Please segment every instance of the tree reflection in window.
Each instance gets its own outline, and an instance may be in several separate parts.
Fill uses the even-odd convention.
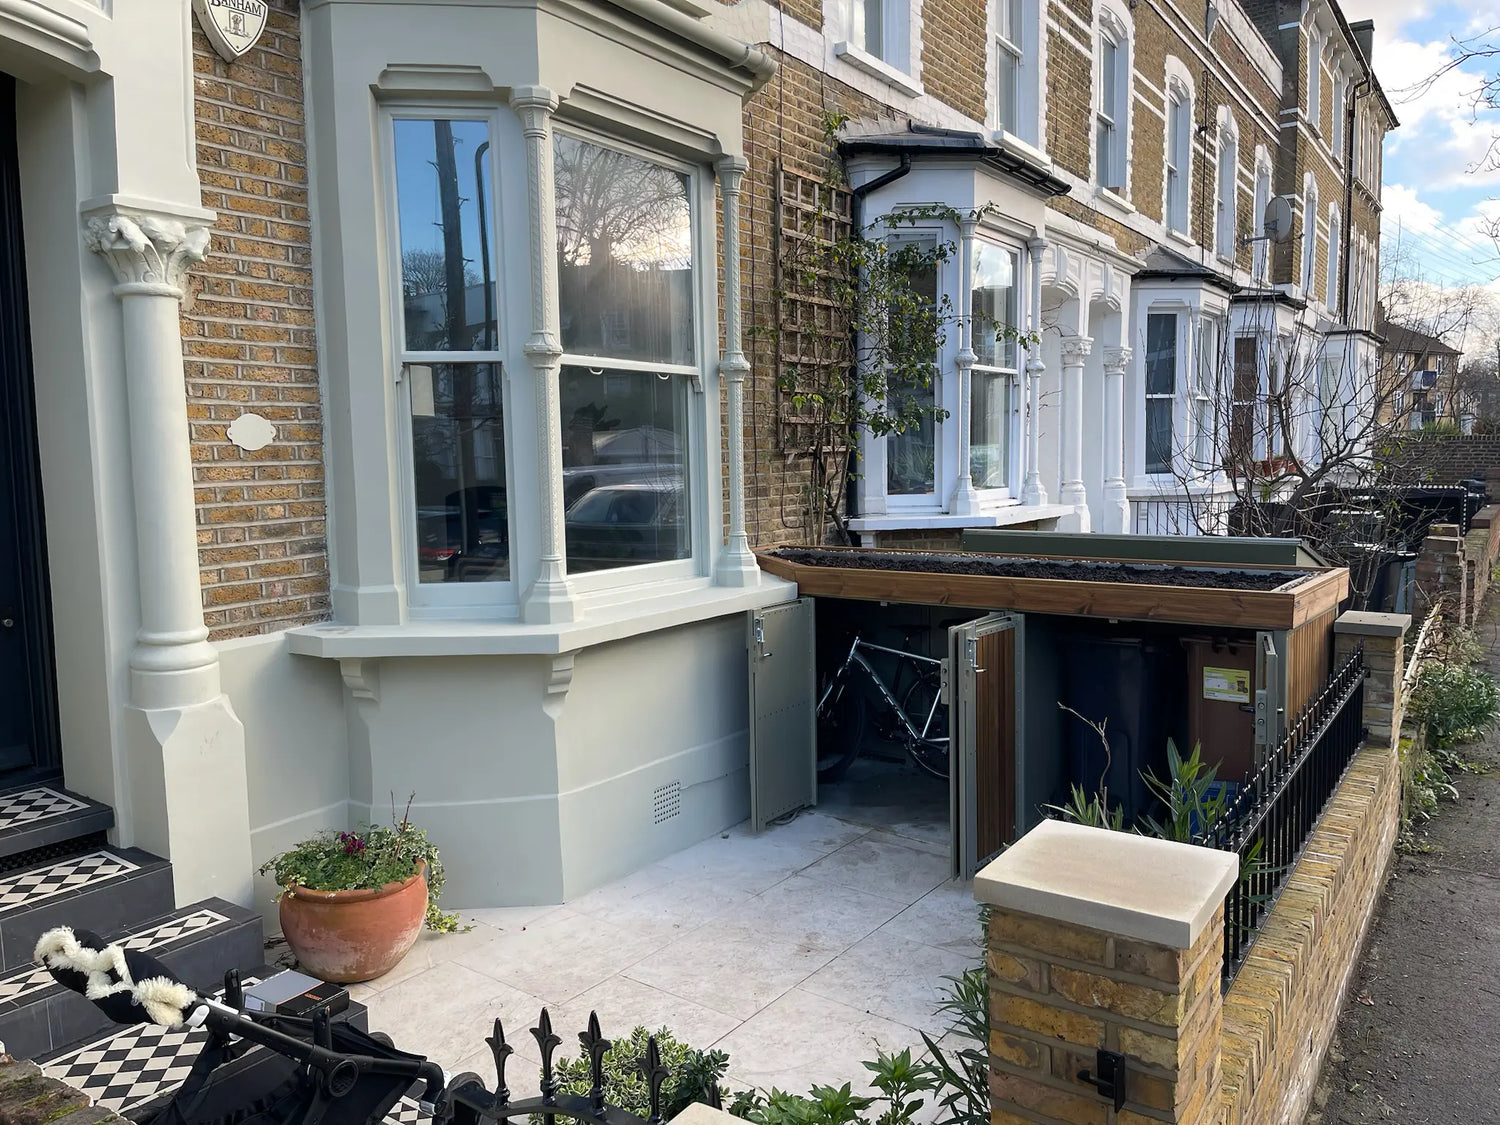
[[[559,304],[562,344],[566,353],[683,365],[694,363],[692,268],[693,242],[688,176],[682,172],[594,143],[559,134],[555,138],[555,171]]]

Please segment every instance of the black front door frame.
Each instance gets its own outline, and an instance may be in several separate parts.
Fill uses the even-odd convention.
[[[0,438],[5,465],[0,477],[9,476],[17,530],[14,546],[20,575],[19,594],[14,606],[0,604],[0,627],[21,630],[29,688],[32,766],[44,774],[59,771],[62,765],[50,595],[26,287],[17,133],[15,79],[0,72]]]

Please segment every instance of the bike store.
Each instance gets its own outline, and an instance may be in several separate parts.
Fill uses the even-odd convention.
[[[1224,787],[1238,785],[1281,737],[1288,718],[1318,691],[1331,670],[1334,619],[1349,590],[1347,570],[1303,565],[1211,565],[1000,553],[938,553],[784,548],[761,554],[764,569],[799,582],[800,602],[756,615],[751,641],[752,714],[751,761],[752,812],[758,827],[795,807],[817,803],[839,816],[949,845],[955,875],[969,877],[994,853],[1058,807],[1102,793],[1127,823],[1159,811],[1147,777],[1168,778],[1168,743],[1187,756],[1196,744]]]

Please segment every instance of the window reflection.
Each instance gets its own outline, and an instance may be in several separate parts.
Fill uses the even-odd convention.
[[[615,150],[560,134],[555,137],[556,212],[560,325],[563,348],[567,353],[686,365],[694,362],[691,213],[688,175]]]
[[[936,371],[924,386],[918,381],[903,382],[892,379],[887,389],[888,412],[897,416],[909,407],[921,410],[919,422],[887,436],[887,492],[893,495],[920,495],[933,493],[935,489],[936,437]],[[938,305],[936,253],[937,237],[926,235],[903,241],[917,244],[921,257],[912,263],[907,282],[913,294],[932,309]]]
[[[394,123],[397,204],[406,348],[411,351],[488,351],[498,347],[493,261],[490,250],[488,209],[493,200],[488,161],[489,131],[486,121],[440,119],[396,119]]]
[[[492,581],[510,578],[504,433],[500,364],[464,364],[411,365],[408,369],[413,420],[413,448],[419,577],[422,583]]]
[[[974,241],[971,274],[971,328],[976,362],[971,374],[970,435],[970,475],[977,489],[1001,489],[1009,485],[1010,436],[1018,355],[1017,341],[1006,333],[1015,326],[1018,316],[1017,253],[983,240]]]
[[[687,478],[687,387],[683,379],[654,373],[565,365],[561,374],[561,412],[567,565],[570,573],[687,558],[691,555]]]

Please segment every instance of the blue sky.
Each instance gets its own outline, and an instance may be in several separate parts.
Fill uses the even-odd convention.
[[[1475,61],[1432,82],[1425,81],[1450,59],[1454,41],[1483,37],[1500,44],[1500,0],[1343,0],[1343,12],[1351,22],[1373,18],[1376,30],[1374,68],[1402,124],[1385,142],[1383,248],[1387,266],[1397,260],[1404,275],[1415,273],[1439,285],[1483,284],[1500,286],[1500,250],[1488,233],[1489,224],[1500,215],[1500,163],[1490,151],[1500,136],[1500,114],[1490,109],[1476,112],[1473,95],[1484,71],[1500,69],[1500,58]]]

